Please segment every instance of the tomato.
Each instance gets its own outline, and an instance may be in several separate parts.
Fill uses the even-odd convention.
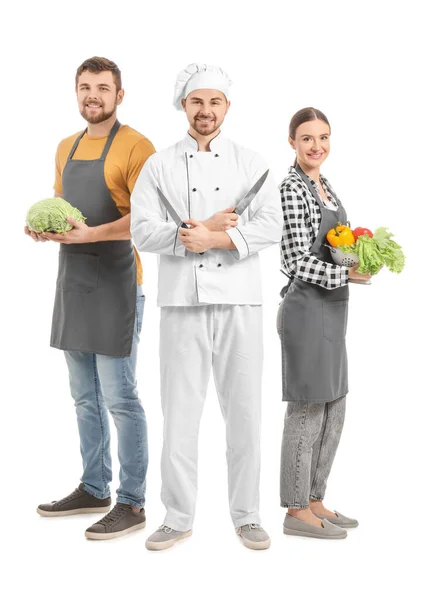
[[[328,231],[326,237],[328,241],[331,246],[336,247],[342,245],[354,245],[355,241],[353,233],[349,227],[338,223],[335,227]]]
[[[357,227],[357,228],[353,230],[353,234],[356,241],[357,241],[357,238],[362,235],[367,235],[371,238],[373,237],[373,233],[368,229],[367,228]]]

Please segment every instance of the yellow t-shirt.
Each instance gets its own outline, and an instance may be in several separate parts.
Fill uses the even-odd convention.
[[[113,141],[105,160],[104,172],[106,185],[122,217],[130,213],[130,197],[139,174],[147,158],[155,152],[155,148],[147,138],[127,125],[121,125]],[[107,138],[83,135],[72,158],[80,160],[91,160],[100,158]],[[54,190],[58,195],[62,195],[62,174],[71,149],[80,132],[61,141],[57,149],[55,163],[56,164]],[[139,255],[134,246],[137,271],[137,283],[142,284],[142,267]]]

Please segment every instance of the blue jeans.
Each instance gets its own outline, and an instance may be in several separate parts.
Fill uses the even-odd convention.
[[[131,505],[140,508],[144,506],[145,498],[145,484],[148,459],[147,433],[145,413],[138,397],[136,375],[137,349],[141,330],[145,297],[143,296],[141,286],[137,286],[136,315],[131,356],[119,358],[104,355],[73,351],[64,351],[69,371],[71,393],[75,403],[80,439],[80,448],[83,461],[83,474],[81,479],[87,492],[98,498],[106,498],[110,496],[109,485],[112,479],[108,409],[117,429],[120,486],[117,491],[117,502]]]

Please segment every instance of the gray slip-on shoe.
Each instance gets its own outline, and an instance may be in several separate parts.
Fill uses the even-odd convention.
[[[355,519],[350,518],[343,515],[340,512],[334,511],[335,517],[326,516],[322,516],[314,513],[318,518],[322,519],[327,519],[331,523],[336,525],[342,528],[354,528],[358,526],[359,522]]]
[[[236,528],[237,535],[241,536],[243,542],[245,546],[251,549],[256,550],[260,550],[269,548],[271,542],[270,538],[264,529],[258,524],[246,524],[246,525]]]
[[[342,539],[347,536],[347,532],[340,527],[330,522],[326,519],[323,519],[321,528],[302,521],[288,514],[286,514],[284,522],[284,529],[283,527],[284,534],[291,535],[324,539]]]
[[[83,482],[72,493],[58,501],[39,505],[37,511],[41,516],[48,517],[56,517],[90,513],[104,513],[109,511],[111,504],[111,498],[101,499],[95,497],[84,490]]]
[[[94,540],[100,540],[113,539],[144,528],[146,523],[145,512],[143,508],[138,512],[135,512],[129,504],[117,503],[111,511],[103,518],[86,530],[85,534],[86,538]]]
[[[145,544],[146,548],[150,550],[163,550],[171,547],[177,542],[191,536],[192,534],[192,530],[184,531],[177,531],[165,525],[161,525],[146,541]]]

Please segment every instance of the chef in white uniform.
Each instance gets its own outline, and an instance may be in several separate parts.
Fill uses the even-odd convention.
[[[147,549],[158,550],[172,546],[175,542],[191,535],[197,492],[198,431],[211,368],[226,427],[229,499],[232,520],[245,545],[254,549],[268,548],[271,539],[260,526],[259,503],[261,384],[262,368],[262,302],[259,251],[280,241],[283,223],[279,192],[270,174],[253,200],[240,216],[232,212],[236,205],[267,170],[267,166],[259,155],[223,137],[220,128],[230,105],[228,98],[230,81],[226,73],[218,67],[201,64],[192,64],[180,73],[176,82],[174,104],[177,110],[185,110],[190,130],[180,142],[151,156],[145,163],[131,197],[131,232],[139,251],[159,253],[158,304],[161,308],[160,342],[161,392],[164,421],[164,435],[162,459],[162,499],[167,511],[163,524],[146,542]],[[172,206],[168,211],[160,198],[160,190]],[[176,215],[190,226],[185,229],[176,225]]]

